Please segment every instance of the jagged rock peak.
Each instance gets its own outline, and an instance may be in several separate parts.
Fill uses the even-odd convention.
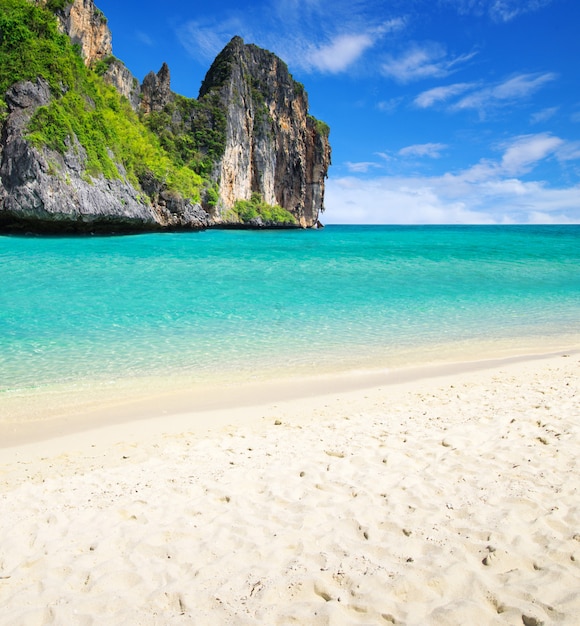
[[[247,71],[252,70],[252,74],[246,74],[245,78],[255,83],[260,79],[262,74],[271,74],[273,69],[278,80],[288,84],[297,85],[288,70],[287,64],[273,53],[254,44],[246,44],[240,36],[234,36],[215,59],[205,77],[200,89],[199,95],[200,99],[209,92],[223,86],[227,81],[232,79],[236,66],[241,66]]]
[[[154,111],[160,111],[171,101],[173,97],[170,86],[170,72],[168,64],[164,63],[157,74],[152,71],[147,74],[144,79],[141,88],[141,108],[142,112],[147,113]]]
[[[324,184],[330,162],[330,148],[328,140],[328,127],[308,114],[308,98],[302,84],[294,80],[286,64],[273,53],[252,44],[245,44],[242,38],[235,36],[216,58],[202,83],[199,99],[218,96],[226,116],[226,138],[223,156],[217,167],[221,206],[224,213],[231,209],[237,200],[248,200],[258,192],[267,203],[280,205],[294,215],[300,226],[309,227],[317,224],[319,213],[323,210]]]

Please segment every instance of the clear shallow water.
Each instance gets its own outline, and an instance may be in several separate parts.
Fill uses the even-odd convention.
[[[284,375],[392,365],[422,355],[441,356],[449,346],[492,342],[528,345],[556,340],[564,335],[580,337],[580,227],[348,227],[330,226],[321,231],[217,231],[96,238],[28,238],[0,237],[0,390],[22,389],[87,379],[104,380],[138,376],[186,374],[196,380],[227,378],[248,379],[274,372]]]

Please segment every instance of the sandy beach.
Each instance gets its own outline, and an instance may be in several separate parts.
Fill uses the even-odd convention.
[[[182,410],[97,428],[97,421],[82,430],[0,449],[0,625],[73,624],[165,625],[170,624],[400,624],[499,625],[580,624],[580,413],[579,352],[575,350],[540,359],[496,362],[476,368],[463,367],[393,384],[348,389],[321,385],[321,392],[277,398],[263,396],[260,403],[195,411]]]

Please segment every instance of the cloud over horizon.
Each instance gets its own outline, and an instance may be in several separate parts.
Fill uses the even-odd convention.
[[[530,172],[542,161],[571,153],[575,159],[580,159],[580,146],[575,142],[568,142],[549,133],[541,133],[534,135],[517,136],[503,145],[501,158],[495,160],[483,159],[471,166],[456,173],[449,172],[436,176],[399,175],[364,178],[345,176],[328,180],[326,202],[329,211],[325,215],[328,223],[365,223],[420,224],[455,223],[478,224],[540,223],[580,223],[580,184],[556,187],[539,180],[528,181],[518,178]],[[426,144],[404,148],[398,153],[432,156],[446,146],[434,147]]]

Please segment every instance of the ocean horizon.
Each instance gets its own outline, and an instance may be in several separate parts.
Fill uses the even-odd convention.
[[[318,230],[258,231],[215,230],[108,237],[0,237],[0,265],[2,277],[0,316],[0,392],[13,393],[56,385],[186,376],[192,383],[244,381],[324,374],[525,353],[575,344],[580,336],[580,226],[331,226]]]

